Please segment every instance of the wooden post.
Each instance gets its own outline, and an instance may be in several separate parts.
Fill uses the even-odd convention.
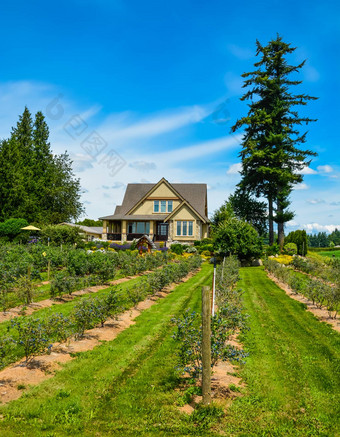
[[[202,385],[203,405],[208,405],[211,401],[211,315],[210,292],[210,286],[203,286],[202,289]]]
[[[212,306],[211,310],[212,312],[212,316],[216,315],[215,314],[215,304],[216,282],[216,258],[214,255],[214,262],[213,279],[213,284],[212,301]]]
[[[51,261],[49,260],[48,259],[48,263],[47,276],[47,280],[50,280],[50,265]]]

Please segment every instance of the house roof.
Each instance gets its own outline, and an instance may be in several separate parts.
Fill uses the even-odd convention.
[[[144,183],[133,183],[127,185],[127,186],[122,205],[117,206],[113,215],[99,218],[102,219],[118,219],[126,219],[121,217],[122,216],[131,219],[131,215],[127,216],[127,213],[143,198],[147,195],[149,191],[153,189],[158,184]],[[173,187],[183,199],[187,201],[199,214],[203,218],[207,221],[209,221],[206,210],[207,184],[198,184],[192,183],[186,184],[174,183],[169,185]],[[150,215],[145,219],[151,219]],[[133,217],[137,219],[138,215]],[[159,216],[161,220],[163,219]],[[154,218],[153,214],[152,218]]]
[[[166,219],[167,215],[158,214],[156,215],[131,215],[116,214],[107,216],[99,218],[102,220],[131,220],[129,221],[138,220],[158,220],[163,221]]]

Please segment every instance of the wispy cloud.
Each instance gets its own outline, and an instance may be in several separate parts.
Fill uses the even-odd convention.
[[[83,172],[86,170],[93,168],[93,158],[88,155],[80,154],[74,154],[70,156],[70,157],[73,162],[73,166],[72,166],[75,172]]]
[[[296,185],[295,185],[293,189],[296,190],[307,190],[311,187],[305,183],[301,183]]]
[[[196,105],[190,107],[180,108],[175,111],[169,112],[162,114],[155,114],[138,121],[129,120],[130,117],[127,116],[124,121],[120,120],[118,122],[116,117],[108,117],[106,121],[100,126],[100,133],[104,136],[105,140],[111,143],[135,139],[150,138],[173,131],[192,124],[199,122],[209,115],[209,109]]]
[[[319,199],[309,199],[311,200],[307,200],[307,204],[308,203],[313,205],[326,203],[325,200]]]
[[[317,167],[317,169],[320,173],[324,173],[328,174],[333,172],[334,171],[332,167],[329,165],[321,165]]]
[[[239,145],[242,137],[241,135],[235,135],[233,136],[225,137],[207,141],[199,143],[182,148],[176,149],[158,154],[153,155],[154,160],[157,164],[163,161],[166,165],[173,164],[178,162],[182,162],[184,163],[188,160],[193,160],[197,159],[230,149]]]
[[[242,164],[241,163],[237,163],[230,165],[230,166],[226,172],[226,173],[230,175],[240,174],[238,173],[242,171]]]
[[[137,169],[139,171],[144,172],[148,172],[157,168],[156,164],[153,162],[140,161],[136,161],[134,162],[129,164],[129,167]]]

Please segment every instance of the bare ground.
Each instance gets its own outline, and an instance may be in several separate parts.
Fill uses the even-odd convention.
[[[281,288],[289,297],[306,305],[308,311],[314,314],[320,321],[330,324],[336,332],[340,332],[340,319],[338,314],[335,319],[330,317],[327,309],[323,308],[319,308],[309,300],[303,296],[299,294],[295,294],[289,286],[285,283],[280,281],[273,275],[267,272],[267,276]]]
[[[117,320],[113,319],[107,320],[103,327],[99,327],[86,331],[83,339],[77,341],[72,339],[65,343],[55,343],[49,355],[42,355],[36,357],[26,365],[25,358],[0,371],[0,403],[6,403],[19,398],[27,386],[32,386],[40,384],[41,382],[54,376],[55,372],[59,370],[64,363],[74,359],[73,353],[88,351],[93,349],[103,341],[112,341],[123,331],[135,323],[135,320],[142,311],[147,309],[154,305],[159,299],[163,298],[175,288],[179,284],[173,283],[154,296],[152,296],[139,303],[136,307],[128,310],[118,316]],[[134,277],[130,277],[112,281],[115,283],[122,283]],[[190,273],[180,282],[185,282],[192,277],[195,273]]]

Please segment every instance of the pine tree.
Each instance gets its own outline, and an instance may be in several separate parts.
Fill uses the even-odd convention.
[[[315,120],[305,117],[301,117],[294,108],[299,105],[306,105],[308,101],[316,99],[305,94],[293,94],[290,89],[303,81],[291,80],[291,74],[298,72],[303,66],[305,61],[295,66],[288,64],[286,57],[296,50],[278,36],[264,47],[257,41],[257,47],[256,56],[261,56],[260,61],[254,64],[257,70],[242,75],[245,79],[243,88],[251,88],[242,96],[241,101],[249,100],[249,110],[247,116],[240,118],[232,128],[233,132],[245,126],[245,132],[242,142],[242,150],[240,154],[243,168],[241,173],[242,179],[239,185],[243,190],[251,191],[258,196],[262,195],[267,198],[269,214],[269,240],[272,245],[274,232],[273,221],[277,221],[279,245],[283,247],[284,237],[284,223],[293,217],[294,213],[286,210],[290,203],[289,196],[295,184],[302,182],[303,176],[298,172],[311,163],[308,158],[317,154],[309,150],[302,150],[297,147],[306,142],[306,132],[301,134],[298,127]]]
[[[0,141],[0,221],[12,218],[24,218],[30,222],[37,222],[42,224],[55,223],[77,219],[84,210],[80,201],[80,181],[74,177],[71,162],[67,154],[53,155],[49,141],[49,129],[42,113],[38,112],[33,123],[30,111],[26,107],[16,126],[12,129],[11,136],[8,140]]]

